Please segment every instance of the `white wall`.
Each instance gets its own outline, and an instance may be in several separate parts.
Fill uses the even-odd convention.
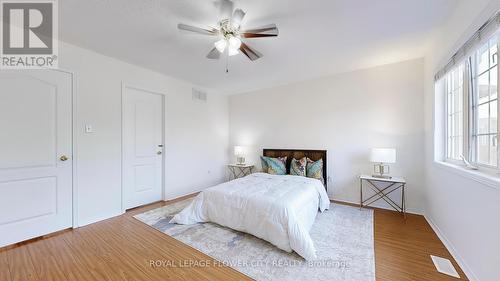
[[[209,94],[207,103],[192,100],[191,91],[193,85],[176,79],[68,44],[60,43],[60,68],[74,72],[76,79],[76,111],[74,115],[76,119],[76,132],[75,162],[77,170],[75,185],[77,192],[77,222],[80,226],[113,216],[121,213],[121,86],[123,82],[129,85],[166,94],[166,138],[165,196],[169,199],[195,192],[224,180],[226,171],[228,140],[228,102],[225,96],[214,93]],[[94,133],[84,134],[84,124],[93,124]]]
[[[475,1],[461,1],[448,22],[442,29],[431,51],[425,58],[425,105],[426,151],[425,155],[426,179],[426,216],[468,276],[472,280],[492,281],[499,279],[500,271],[500,187],[492,187],[464,177],[462,173],[456,173],[434,162],[433,140],[434,136],[434,84],[433,75],[470,36],[500,7],[500,1],[477,0]]]
[[[260,166],[259,157],[263,148],[328,149],[328,174],[332,178],[328,190],[332,199],[359,203],[359,174],[372,172],[373,167],[368,158],[370,147],[396,147],[398,152],[397,163],[391,166],[393,175],[401,175],[407,178],[407,203],[410,211],[420,213],[422,209],[423,175],[424,126],[423,111],[423,80],[424,68],[423,58],[399,63],[372,68],[279,87],[233,96],[229,99],[230,144],[249,146],[250,153],[247,160]]]

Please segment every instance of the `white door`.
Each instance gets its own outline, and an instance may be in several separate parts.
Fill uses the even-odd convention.
[[[22,71],[0,71],[0,247],[72,227],[72,101],[71,76],[66,73],[48,70]]]
[[[158,201],[162,199],[163,164],[163,95],[157,94],[139,89],[128,87],[123,87],[123,176],[122,182],[123,190],[123,203],[124,209],[128,209]]]

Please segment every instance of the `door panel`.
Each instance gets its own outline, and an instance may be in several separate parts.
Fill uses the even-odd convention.
[[[10,137],[13,141],[4,141],[0,147],[0,169],[45,166],[55,166],[55,160],[53,156],[56,152],[56,103],[57,87],[53,85],[37,79],[33,77],[23,76],[0,76],[0,84],[3,90],[9,90],[1,96],[0,110],[2,115],[8,117],[4,119],[0,120],[0,128],[2,128],[2,133]]]
[[[137,158],[146,157],[155,157],[157,150],[157,146],[161,141],[160,129],[161,121],[161,113],[160,109],[156,103],[159,103],[160,96],[154,96],[144,101],[136,99],[134,116],[135,140],[135,155]],[[148,96],[152,94],[144,93]]]
[[[161,200],[162,199],[163,143],[163,96],[143,90],[129,87],[123,87],[123,168],[123,204],[125,209],[131,208]]]
[[[71,76],[62,72],[46,70],[47,71],[0,71],[0,247],[67,228],[72,227],[72,119]],[[69,158],[68,162],[59,160],[63,154]]]
[[[9,196],[5,196],[0,197],[0,204],[10,212],[0,212],[0,225],[5,225],[11,223],[30,219],[42,216],[55,214],[57,211],[57,177],[45,177],[47,178],[30,179],[14,181],[10,181],[5,183],[0,183],[0,190],[9,190]],[[31,196],[26,196],[28,194]]]
[[[140,192],[153,190],[155,188],[156,182],[156,165],[152,164],[154,165],[137,165],[134,167],[135,177],[135,189],[134,187],[135,192]]]

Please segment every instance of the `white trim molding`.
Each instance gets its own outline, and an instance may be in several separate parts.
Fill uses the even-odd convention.
[[[395,212],[398,212],[389,206],[385,206],[381,204],[384,204],[380,202],[374,202],[376,203],[369,205],[371,206],[365,206],[362,208],[373,208],[387,210]],[[342,203],[359,206],[359,201],[357,202],[341,199],[337,199],[330,197],[329,198],[330,202],[336,203],[334,202]],[[418,210],[411,208],[406,208],[406,214],[420,215],[424,217],[424,213]]]
[[[500,190],[500,175],[492,173],[488,173],[480,170],[471,170],[459,165],[456,165],[451,163],[440,161],[434,161],[435,166],[453,173],[466,178],[473,180],[485,186],[496,189],[496,190]]]
[[[77,116],[77,77],[76,72],[61,68],[56,69],[50,69],[50,71],[55,71],[63,73],[69,74],[71,79],[71,85],[72,119],[71,125],[72,147],[72,153],[71,157],[72,165],[72,228],[77,228],[80,226],[78,220],[78,199],[77,168]]]

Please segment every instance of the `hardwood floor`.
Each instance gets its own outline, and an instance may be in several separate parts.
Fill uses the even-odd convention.
[[[69,231],[64,231],[55,235],[22,243],[16,246],[0,249],[0,281],[17,280],[23,281],[32,280],[250,280],[248,277],[228,267],[212,266],[204,266],[203,262],[212,259],[188,246],[134,219],[134,215],[169,203],[161,202],[132,210],[121,216]],[[376,270],[377,281],[392,280],[396,281],[415,280],[423,281],[458,280],[436,272],[429,255],[431,254],[453,259],[422,216],[408,215],[406,223],[399,214],[390,211],[375,209],[374,214]],[[151,266],[150,261],[160,261],[170,265],[174,262],[177,266]],[[179,261],[199,261],[195,266],[180,266]],[[466,276],[459,270],[463,281]],[[459,269],[458,265],[453,261],[454,266]]]
[[[410,214],[407,214],[406,222],[402,219],[400,214],[388,210],[374,209],[374,216],[375,247],[376,267],[376,273],[377,281],[383,281],[396,280],[401,281],[412,280],[425,281],[456,280],[458,279],[437,272],[431,259],[430,255],[438,256],[450,259],[460,275],[462,280],[468,280],[456,262],[434,232],[423,216]]]

